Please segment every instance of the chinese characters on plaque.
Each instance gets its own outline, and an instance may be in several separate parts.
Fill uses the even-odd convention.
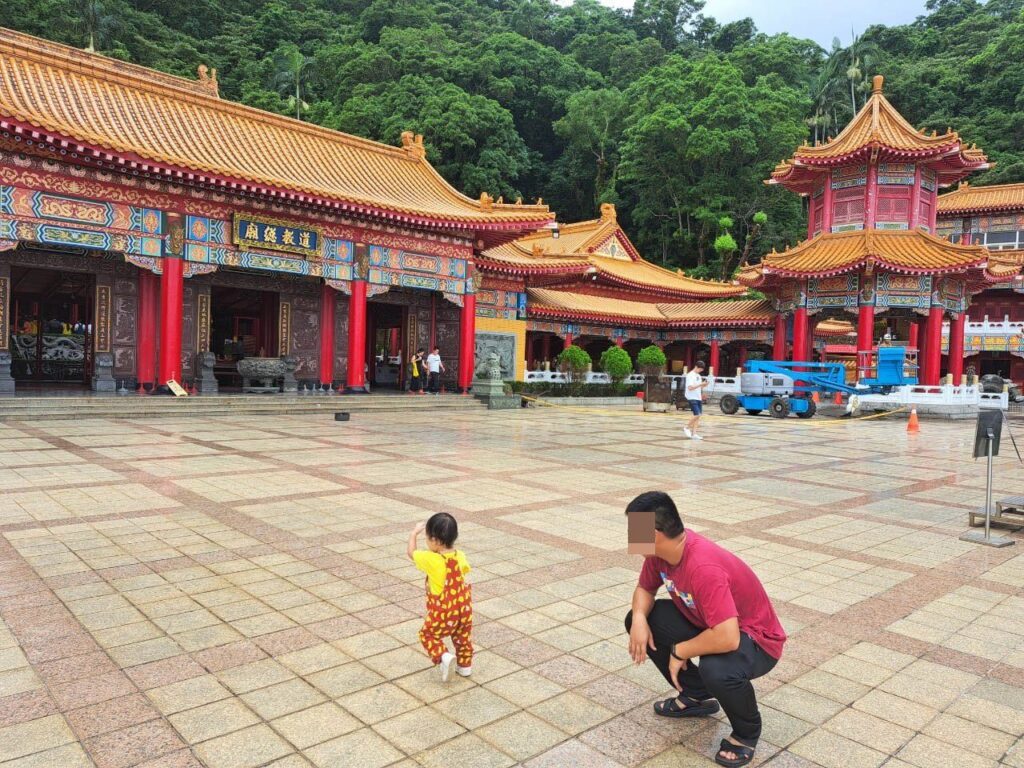
[[[236,213],[234,217],[234,240],[236,245],[243,247],[283,251],[310,257],[319,257],[321,249],[321,233],[318,228],[307,226],[298,226],[294,223]]]

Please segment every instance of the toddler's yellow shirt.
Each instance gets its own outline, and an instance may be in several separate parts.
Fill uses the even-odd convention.
[[[463,553],[459,550],[445,555],[427,550],[416,550],[413,554],[413,559],[416,567],[427,575],[431,594],[440,595],[443,591],[447,571],[446,560],[454,557],[464,575],[470,571],[470,567]]]

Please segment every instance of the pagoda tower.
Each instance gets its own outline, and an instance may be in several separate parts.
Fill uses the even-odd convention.
[[[811,359],[813,327],[818,321],[857,317],[858,379],[868,375],[873,365],[876,319],[883,316],[911,350],[918,351],[920,383],[938,384],[941,376],[942,328],[947,313],[951,320],[949,370],[958,384],[962,377],[964,324],[970,295],[1004,279],[1011,268],[983,247],[949,242],[935,235],[938,191],[990,166],[986,155],[974,145],[966,146],[955,131],[929,135],[912,127],[883,95],[883,76],[874,76],[872,96],[840,134],[821,145],[799,147],[791,158],[780,163],[765,183],[781,185],[809,199],[807,239],[799,245],[741,269],[739,282],[770,294],[776,310],[775,357],[781,360],[785,354],[786,326],[792,324],[792,360]]]

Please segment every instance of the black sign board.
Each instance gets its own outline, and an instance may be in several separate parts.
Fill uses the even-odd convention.
[[[993,456],[998,455],[1002,428],[1003,416],[1001,410],[981,410],[978,415],[973,456],[977,458],[987,457],[989,452],[988,444],[990,432],[992,436],[992,447],[991,452]]]

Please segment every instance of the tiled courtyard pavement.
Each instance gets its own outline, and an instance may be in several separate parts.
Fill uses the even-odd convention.
[[[673,492],[688,523],[744,556],[764,579],[792,638],[776,671],[758,682],[766,726],[757,761],[776,767],[1024,766],[1024,546],[996,551],[958,542],[969,509],[983,500],[983,466],[966,458],[974,426],[925,422],[920,436],[908,437],[902,423],[713,418],[703,444],[678,440],[682,417],[530,410],[522,412],[355,416],[348,424],[321,417],[0,423],[0,765],[38,768],[238,766],[527,766],[531,767],[701,766],[727,729],[719,720],[681,722],[656,719],[649,705],[667,689],[651,665],[630,666],[622,624],[640,560],[624,554],[624,503],[639,491],[659,487]],[[416,641],[423,601],[420,577],[403,556],[411,524],[438,510],[452,510],[462,522],[462,545],[474,566],[477,655],[472,679],[440,685]],[[1024,493],[1024,471],[1005,457],[997,467],[999,493]]]

